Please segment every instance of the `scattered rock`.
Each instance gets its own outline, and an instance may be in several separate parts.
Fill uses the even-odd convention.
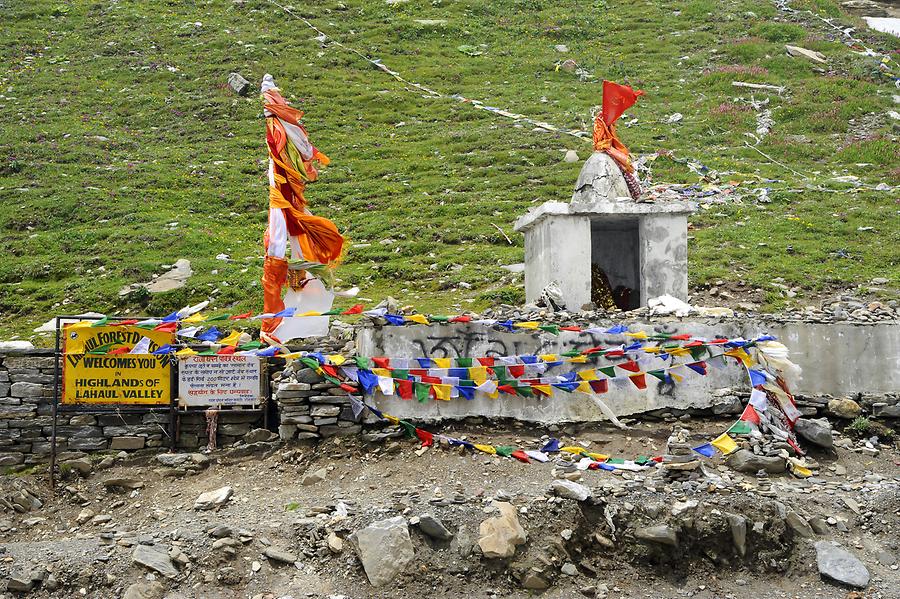
[[[527,589],[536,590],[545,590],[550,586],[549,582],[539,574],[534,572],[529,572],[522,578],[522,586]]]
[[[853,420],[861,414],[861,407],[854,401],[848,398],[837,398],[829,401],[827,405],[827,412],[832,415],[844,419]]]
[[[229,74],[227,81],[229,87],[237,94],[243,96],[249,92],[250,86],[250,82],[237,72],[233,72]]]
[[[745,449],[738,449],[726,457],[726,463],[732,468],[740,472],[755,473],[761,470],[771,473],[783,473],[786,469],[786,459],[776,456],[763,456],[754,454],[752,451]]]
[[[292,564],[298,561],[298,557],[294,554],[285,550],[270,546],[263,551],[263,555],[268,558],[275,561],[285,563]]]
[[[524,543],[526,539],[526,533],[519,522],[516,509],[511,503],[495,501],[493,505],[501,511],[499,516],[486,519],[480,524],[478,544],[486,558],[506,558],[514,555],[517,545]]]
[[[48,572],[45,567],[32,567],[21,571],[12,573],[8,579],[7,586],[7,590],[24,593],[29,592],[46,579]]]
[[[233,490],[229,485],[215,490],[203,493],[195,500],[194,507],[195,510],[207,510],[220,507],[226,503],[233,493]]]
[[[443,541],[448,541],[452,539],[453,535],[443,524],[438,518],[430,514],[425,514],[419,518],[418,526],[421,531],[428,536],[436,540]]]
[[[190,261],[186,259],[178,259],[171,270],[161,275],[151,282],[144,285],[149,292],[154,293],[161,293],[174,290],[183,287],[193,273]]]
[[[326,480],[327,475],[327,471],[324,467],[311,472],[307,472],[302,478],[300,483],[304,486],[308,486],[313,485]]]
[[[333,553],[338,554],[343,551],[343,541],[335,532],[330,532],[326,540],[329,550]]]
[[[403,570],[414,559],[414,552],[406,521],[402,516],[392,518],[375,522],[353,534],[351,538],[355,546],[369,581],[375,587],[383,586],[389,582]]]
[[[813,538],[815,534],[812,528],[805,518],[801,517],[795,510],[788,510],[786,515],[785,520],[789,527],[799,536],[805,538]]]
[[[675,530],[665,525],[652,526],[636,529],[634,534],[636,538],[643,541],[661,544],[676,547],[678,546],[677,534]]]
[[[576,482],[560,479],[556,479],[551,485],[551,489],[554,494],[560,497],[571,499],[581,502],[590,498],[592,494],[589,488]]]
[[[144,487],[144,483],[138,480],[126,478],[110,478],[102,482],[103,485],[108,488],[119,488],[131,490],[142,488]]]
[[[743,516],[736,514],[727,514],[727,518],[732,536],[732,541],[739,556],[744,557],[746,554],[746,543],[747,527],[746,520]]]
[[[82,476],[86,476],[90,474],[92,470],[92,462],[87,458],[80,458],[63,462],[60,466],[66,467],[77,472]]]
[[[95,516],[95,512],[89,508],[85,508],[80,511],[78,515],[75,519],[76,523],[80,525],[84,524],[88,522]]]
[[[795,425],[796,432],[804,439],[812,443],[821,447],[831,449],[834,445],[832,433],[832,428],[830,423],[826,418],[816,419],[799,418]]]
[[[564,162],[569,163],[574,163],[579,161],[579,156],[575,150],[567,150],[564,158]]]
[[[155,571],[168,578],[175,578],[178,574],[178,570],[166,551],[156,546],[138,544],[135,548],[132,555],[132,560],[137,563]]]
[[[272,441],[278,438],[278,435],[266,429],[258,428],[250,431],[243,436],[243,441],[248,444],[261,442]]]
[[[815,545],[817,556],[817,564],[820,574],[827,578],[853,587],[864,588],[868,585],[870,577],[868,571],[863,563],[852,554],[842,547],[827,541],[818,541]]]
[[[122,599],[162,599],[165,593],[165,589],[162,584],[156,581],[145,582],[141,581],[133,584],[128,587],[122,597]]]
[[[803,57],[821,64],[827,64],[827,60],[824,54],[797,46],[787,45],[785,47],[788,54],[795,57]]]

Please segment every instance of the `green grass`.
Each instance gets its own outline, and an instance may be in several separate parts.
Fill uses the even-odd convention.
[[[516,217],[543,200],[567,200],[581,165],[561,162],[566,148],[586,158],[590,142],[522,126],[450,99],[428,99],[335,45],[322,46],[304,25],[264,0],[168,2],[0,1],[0,253],[0,338],[22,334],[57,313],[86,311],[162,314],[209,297],[218,311],[260,310],[261,238],[266,218],[265,152],[261,106],[256,94],[239,98],[224,86],[229,71],[240,72],[255,85],[268,71],[302,111],[313,142],[334,161],[307,193],[313,212],[332,218],[351,241],[347,261],[337,273],[343,286],[360,285],[363,297],[379,300],[389,293],[426,311],[446,312],[523,299],[521,278],[499,267],[523,260],[523,238],[511,230]],[[648,92],[628,114],[640,120],[619,133],[635,154],[671,149],[677,157],[691,157],[751,188],[770,178],[772,204],[718,205],[691,218],[690,281],[696,287],[722,278],[763,286],[775,276],[804,290],[796,301],[813,301],[820,293],[886,276],[897,287],[898,204],[890,192],[822,192],[850,187],[831,178],[851,174],[868,184],[900,184],[900,156],[891,118],[893,87],[872,59],[854,54],[814,19],[784,20],[771,4],[746,0],[653,2],[516,0],[413,0],[392,7],[380,0],[323,1],[295,8],[336,39],[382,61],[408,78],[450,95],[457,93],[564,127],[587,129],[603,78],[627,82]],[[758,148],[774,159],[809,177],[808,182],[743,145],[756,120],[735,98],[750,94],[731,86],[732,79],[787,86],[788,94],[770,100],[776,126]],[[178,258],[189,258],[196,273],[185,288],[161,295],[117,296],[123,285],[145,281]],[[695,182],[697,177],[681,163],[659,158],[654,164],[654,181]],[[784,42],[819,50],[829,57],[828,69],[784,55]],[[588,82],[554,66],[569,57],[597,78]],[[868,33],[870,45],[891,53],[900,47],[894,38]],[[827,14],[840,12],[830,0],[796,3]],[[766,308],[783,308],[786,301],[771,294]],[[664,121],[675,111],[685,115],[675,126]],[[421,25],[423,19],[445,19],[445,25]],[[477,47],[479,56],[462,53],[458,46]],[[231,255],[231,263],[214,260],[218,253]]]

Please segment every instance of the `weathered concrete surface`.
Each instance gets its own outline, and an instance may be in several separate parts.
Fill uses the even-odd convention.
[[[801,394],[893,393],[900,389],[900,323],[892,322],[868,325],[842,324],[784,323],[734,319],[726,321],[669,319],[651,324],[632,324],[630,330],[676,334],[684,333],[711,338],[717,335],[752,338],[766,333],[776,335],[791,351],[791,359],[803,368],[803,379],[794,384],[794,391]],[[569,350],[622,343],[623,336],[563,332],[559,335],[498,332],[479,325],[434,325],[411,327],[390,327],[366,329],[359,332],[358,343],[360,355],[402,357],[506,356],[541,353],[559,353]],[[581,421],[603,420],[600,411],[586,395],[560,393],[560,397],[545,399],[518,398],[514,401],[492,400],[479,394],[471,401],[431,402],[423,404],[402,401],[395,397],[378,397],[377,404],[396,416],[432,419],[473,415],[507,417],[540,422]],[[727,387],[746,390],[749,384],[742,369],[730,363],[722,369],[711,368],[709,376],[693,376],[674,386],[648,381],[647,391],[639,391],[626,380],[621,388],[614,385],[602,399],[620,416],[662,408],[707,408],[722,400],[714,396],[715,389]],[[596,326],[612,326],[613,321],[600,321]]]

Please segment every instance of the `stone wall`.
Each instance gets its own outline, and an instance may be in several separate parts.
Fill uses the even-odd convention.
[[[51,450],[54,359],[52,350],[30,350],[22,353],[0,354],[0,468],[49,461]],[[169,446],[170,417],[169,406],[141,413],[80,410],[80,412],[60,411],[57,421],[57,451],[63,460],[78,453],[106,450],[131,450]],[[252,429],[262,426],[263,416],[260,412],[220,411],[217,432],[217,444],[221,446],[233,443]],[[203,412],[180,412],[178,447],[193,449],[207,444],[206,421]]]

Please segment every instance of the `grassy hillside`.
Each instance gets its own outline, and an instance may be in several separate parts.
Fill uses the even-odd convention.
[[[581,164],[561,161],[568,148],[587,158],[590,141],[539,131],[450,99],[427,98],[342,48],[315,39],[316,33],[266,0],[186,2],[0,0],[0,318],[0,338],[23,334],[57,312],[162,313],[211,297],[217,310],[260,310],[261,238],[266,216],[265,152],[261,108],[255,89],[263,73],[271,72],[287,95],[302,111],[313,142],[334,161],[308,193],[313,212],[333,218],[352,242],[339,276],[344,286],[360,285],[363,297],[377,300],[389,293],[425,310],[447,311],[523,299],[521,278],[499,267],[523,260],[523,239],[511,230],[515,217],[542,200],[567,200]],[[603,77],[629,83],[646,91],[619,134],[637,155],[665,149],[722,173],[720,183],[741,182],[737,190],[769,187],[770,203],[722,203],[692,218],[691,283],[696,289],[721,279],[763,288],[765,307],[775,309],[885,276],[895,290],[899,279],[897,192],[874,191],[875,184],[900,184],[892,81],[877,68],[877,60],[854,53],[827,26],[805,14],[786,15],[766,1],[415,0],[389,5],[383,0],[323,0],[293,9],[339,41],[444,94],[459,94],[564,127],[587,130]],[[123,285],[146,281],[179,258],[190,258],[196,273],[185,288],[164,294],[117,296]],[[748,90],[732,87],[732,80],[786,86],[786,94],[756,93],[756,99],[769,98],[775,124],[758,147],[781,167],[745,145],[757,125]],[[653,182],[698,182],[698,176],[683,163],[660,157],[653,164]],[[785,42],[825,53],[828,66],[785,55]],[[241,72],[255,87],[248,97],[238,97],[224,84],[230,71]],[[869,46],[896,55],[898,40],[865,31]],[[829,0],[790,3],[826,15],[841,15]],[[768,284],[776,276],[802,291],[789,301]],[[582,76],[555,66],[570,57],[583,69]],[[855,175],[863,187],[836,178]]]

